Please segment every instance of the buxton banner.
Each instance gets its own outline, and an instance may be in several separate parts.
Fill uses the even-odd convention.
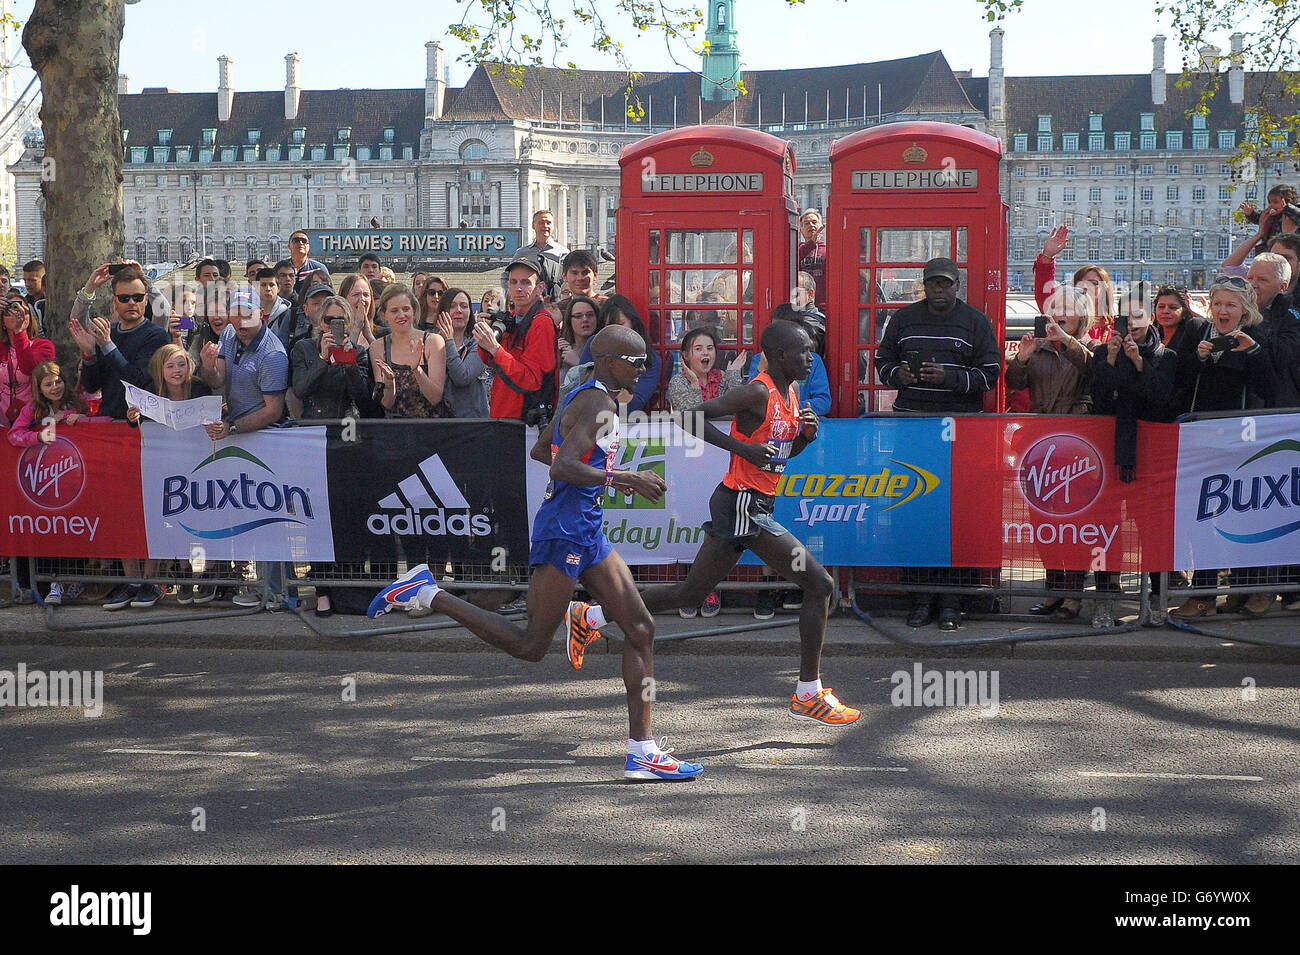
[[[1300,564],[1300,415],[1259,415],[1200,421],[1181,425],[1177,472],[1174,560],[1181,570]]]
[[[512,421],[397,420],[361,421],[346,427],[330,426],[327,457],[335,552],[337,561],[405,560],[409,563],[429,562],[436,569],[448,560],[489,564],[498,557],[502,565],[527,565],[528,521],[523,483],[524,427]]]
[[[277,429],[235,435],[214,444],[202,429],[176,431],[147,421],[142,427],[140,462],[149,557],[189,559],[199,547],[209,560],[255,560],[272,561],[333,560],[330,491],[326,478],[325,429],[321,427]]]
[[[54,442],[20,449],[0,440],[0,474],[4,475],[4,520],[0,527],[0,552],[12,555],[55,557],[116,557],[144,555],[146,547],[145,526],[140,494],[140,435],[124,423],[92,422],[59,427]]]

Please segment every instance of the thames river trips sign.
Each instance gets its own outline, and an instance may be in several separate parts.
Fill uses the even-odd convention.
[[[371,253],[396,256],[427,256],[505,258],[512,256],[521,245],[521,231],[517,229],[495,229],[467,228],[463,229],[361,229],[309,230],[312,253],[327,256],[345,256]]]

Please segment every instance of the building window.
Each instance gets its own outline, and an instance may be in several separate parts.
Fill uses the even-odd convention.
[[[1152,258],[1152,237],[1145,235],[1138,237],[1138,258],[1145,261]]]
[[[1076,201],[1075,189],[1072,187],[1065,187],[1063,190],[1063,201],[1067,203],[1072,203]]]
[[[1150,226],[1154,224],[1154,214],[1152,209],[1148,208],[1139,210],[1139,225],[1146,226]]]
[[[324,211],[325,207],[325,196],[318,193],[314,198],[313,206],[315,211]]]
[[[1208,133],[1202,132],[1194,132],[1192,136],[1192,148],[1198,150],[1204,150],[1209,148],[1209,137]]]
[[[1230,253],[1230,237],[1226,236],[1219,236],[1218,241],[1218,258],[1221,260],[1226,259]]]
[[[482,182],[486,181],[486,171],[482,169],[471,169],[467,171],[467,179],[471,182]]]
[[[273,162],[277,162],[281,160],[282,151],[280,145],[275,145],[273,146],[267,146],[265,153],[265,160]]]
[[[338,143],[349,143],[352,131],[351,127],[339,127],[336,134]]]
[[[1062,145],[1063,151],[1072,152],[1077,152],[1079,149],[1079,133],[1067,133],[1063,134]]]
[[[333,159],[336,161],[341,161],[348,157],[349,146],[345,145],[335,145],[333,149]]]
[[[313,145],[310,150],[310,158],[314,161],[321,161],[325,159],[325,147],[322,145]]]
[[[1087,256],[1089,261],[1096,262],[1101,258],[1101,246],[1100,237],[1096,236],[1092,236],[1088,238],[1087,250],[1088,248]]]
[[[201,141],[203,146],[210,147],[215,146],[216,128],[203,128],[201,134]]]
[[[1172,186],[1167,186],[1166,193],[1166,200],[1172,202],[1179,201],[1179,187],[1171,185]]]
[[[227,163],[235,161],[236,155],[235,147],[230,147],[223,147],[221,150],[221,161]]]
[[[372,149],[368,146],[358,145],[356,152],[356,158],[360,161],[369,161],[372,156]]]
[[[1235,131],[1229,130],[1222,130],[1217,133],[1218,149],[1235,149]]]
[[[131,147],[130,152],[131,159],[130,160],[132,164],[141,163],[147,162],[147,147]]]
[[[1012,251],[1012,255],[1013,259],[1025,259],[1025,241],[1018,239],[1013,242]]]
[[[1166,226],[1177,226],[1179,223],[1180,214],[1178,208],[1170,208],[1166,210]]]
[[[1230,164],[1225,162],[1220,164],[1220,176],[1229,176],[1232,174],[1232,170]]]
[[[348,197],[344,194],[340,194],[336,196],[336,208],[342,211],[346,211],[348,207]]]
[[[1127,176],[1129,173],[1128,163],[1121,163],[1115,165],[1115,175],[1120,176]]]
[[[1226,201],[1231,198],[1231,194],[1230,187],[1226,185],[1219,185],[1219,200]]]
[[[1149,202],[1153,201],[1153,187],[1148,186],[1140,187],[1140,193],[1139,197],[1141,202]]]
[[[1014,190],[1014,201],[1018,203],[1025,201],[1025,188],[1018,188]]]
[[[1191,253],[1193,261],[1203,261],[1205,256],[1204,243],[1204,236],[1195,233],[1192,239]]]
[[[153,159],[154,163],[166,163],[169,158],[170,148],[165,146],[155,146],[152,151]]]
[[[1181,130],[1170,130],[1166,132],[1166,150],[1181,150],[1183,147],[1183,134]]]
[[[1051,175],[1051,167],[1047,164],[1040,164],[1038,167],[1038,177],[1047,177]]]
[[[1041,228],[1046,227],[1050,227],[1052,224],[1050,211],[1040,211],[1038,214],[1038,226]]]
[[[467,161],[486,160],[488,157],[488,149],[482,141],[475,139],[465,141],[459,149],[459,154],[461,159]]]
[[[1037,128],[1039,133],[1050,132],[1052,128],[1051,123],[1051,114],[1040,114],[1038,117],[1038,124]]]
[[[391,146],[385,145],[380,147],[380,160],[392,160],[393,156],[393,150]]]
[[[1154,113],[1142,113],[1140,117],[1140,129],[1144,131],[1150,131],[1154,130]]]
[[[234,185],[234,178],[233,174],[228,173],[223,175],[223,185],[228,187]],[[227,197],[228,199],[232,199],[234,197]]]
[[[1176,176],[1180,175],[1180,163],[1167,163],[1167,174],[1171,176]]]
[[[1193,176],[1205,176],[1207,173],[1207,167],[1205,163],[1193,163]]]
[[[1044,135],[1040,134],[1037,138],[1037,151],[1044,152],[1052,150],[1053,138],[1050,134]]]
[[[1089,151],[1103,151],[1105,147],[1104,133],[1090,133],[1088,137],[1088,147]]]
[[[1028,135],[1023,133],[1014,135],[1013,146],[1013,150],[1020,152],[1027,151],[1028,145]]]
[[[1172,236],[1167,236],[1166,241],[1165,258],[1171,260],[1176,260],[1178,257],[1178,243],[1176,238]]]
[[[1014,167],[1013,174],[1016,177],[1025,177],[1025,167],[1022,165],[1018,165]]]
[[[1156,134],[1152,132],[1143,132],[1140,136],[1140,149],[1145,150],[1154,150],[1156,147]]]
[[[1101,187],[1089,187],[1089,202],[1097,202],[1101,201]]]
[[[1148,164],[1142,164],[1140,168],[1140,174],[1145,177],[1154,176],[1154,168],[1153,164],[1146,163]]]
[[[1066,164],[1063,168],[1063,174],[1067,177],[1074,177],[1076,174],[1076,166],[1073,164]]]
[[[292,131],[291,141],[296,144],[300,144],[304,143],[306,131],[304,127],[296,127]]]
[[[383,217],[383,227],[386,229],[390,229],[394,228],[394,217],[390,215]]]
[[[1100,163],[1092,163],[1089,168],[1090,172],[1088,173],[1093,177],[1099,177],[1103,175],[1103,165]]]
[[[1207,128],[1205,115],[1201,113],[1195,113],[1192,117],[1192,126],[1194,130],[1204,130]]]
[[[394,142],[395,134],[395,127],[384,127],[382,134],[384,143],[390,143]]]
[[[1117,150],[1128,151],[1131,147],[1131,134],[1127,132],[1116,132],[1114,135],[1114,148]]]
[[[303,197],[300,195],[293,195],[291,198],[291,205],[293,210],[300,213],[303,209]]]
[[[1039,188],[1037,191],[1037,200],[1041,203],[1048,203],[1051,201],[1050,196],[1050,188]]]
[[[1116,188],[1115,198],[1117,202],[1128,202],[1127,190],[1127,186],[1120,186]]]
[[[369,211],[371,207],[370,196],[367,194],[363,194],[358,197],[359,203],[359,209],[362,211]]]
[[[1099,113],[1089,113],[1089,123],[1088,128],[1090,132],[1101,132],[1103,129],[1103,115]]]

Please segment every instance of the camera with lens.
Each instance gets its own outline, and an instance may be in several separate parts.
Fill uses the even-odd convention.
[[[502,338],[508,330],[512,330],[515,324],[512,315],[508,312],[494,312],[489,315],[489,324],[498,340]]]

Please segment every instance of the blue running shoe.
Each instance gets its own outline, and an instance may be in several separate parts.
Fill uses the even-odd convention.
[[[412,568],[405,574],[380,592],[370,603],[367,612],[368,617],[374,619],[395,608],[401,608],[409,610],[417,608],[416,597],[422,587],[429,586],[440,589],[427,564],[420,564]]]
[[[628,754],[625,765],[625,779],[641,781],[679,781],[690,780],[702,773],[703,768],[702,764],[678,760],[672,756],[673,749],[664,747],[665,739],[660,741],[660,751],[646,756]]]

